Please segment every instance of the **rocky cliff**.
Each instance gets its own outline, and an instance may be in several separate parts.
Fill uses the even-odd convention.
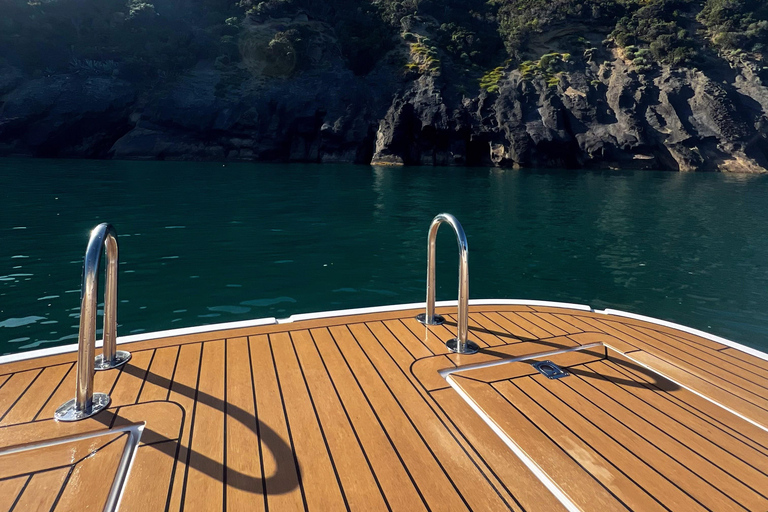
[[[271,20],[285,26],[302,25],[313,37],[305,52],[311,57],[300,70],[290,65],[278,69],[245,42],[256,39],[257,28],[242,27],[239,47],[240,59],[232,63],[205,58],[186,71],[137,82],[113,69],[92,65],[55,73],[27,74],[12,66],[0,67],[0,155],[134,159],[337,162],[401,165],[474,165],[507,167],[628,168],[703,171],[764,172],[768,165],[768,92],[765,69],[749,58],[716,56],[696,68],[661,64],[639,69],[622,50],[608,43],[570,53],[550,53],[521,65],[501,66],[483,85],[460,77],[448,60],[419,52],[419,38],[401,41],[365,75],[352,73],[337,46],[331,27],[305,19]]]

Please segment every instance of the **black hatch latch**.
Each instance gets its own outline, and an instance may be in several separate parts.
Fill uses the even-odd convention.
[[[532,366],[539,372],[546,377],[550,379],[557,379],[569,376],[570,374],[549,360],[532,363]]]

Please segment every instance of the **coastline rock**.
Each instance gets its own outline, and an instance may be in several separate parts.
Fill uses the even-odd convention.
[[[0,152],[7,154],[28,154],[34,156],[103,158],[115,140],[129,129],[128,113],[137,96],[130,83],[119,79],[99,77],[84,77],[67,74],[23,81],[3,98],[0,108]]]
[[[395,165],[661,169],[680,171],[764,172],[768,165],[768,90],[761,78],[761,69],[748,62],[730,61],[702,70],[662,66],[642,75],[618,54],[606,50],[600,59],[570,62],[556,77],[524,76],[520,70],[505,71],[495,92],[456,86],[448,66],[442,73],[405,76],[396,53],[364,77],[354,75],[324,38],[323,54],[332,56],[286,76],[266,77],[247,68],[202,62],[189,71],[146,86],[107,76],[83,76],[73,73],[31,79],[8,67],[0,80],[0,155],[141,159],[319,162]]]

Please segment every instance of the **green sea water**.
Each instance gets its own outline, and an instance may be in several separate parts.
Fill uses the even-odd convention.
[[[517,298],[582,303],[598,308],[615,308],[681,323],[768,351],[768,176],[648,172],[505,170],[478,168],[386,168],[338,165],[291,165],[2,159],[0,163],[0,353],[9,353],[77,342],[82,260],[90,229],[101,222],[112,222],[120,235],[118,335],[291,314],[424,301],[427,229],[433,216],[444,211],[458,216],[469,238],[470,298]],[[446,226],[438,235],[438,300],[456,299],[457,257],[455,237]]]

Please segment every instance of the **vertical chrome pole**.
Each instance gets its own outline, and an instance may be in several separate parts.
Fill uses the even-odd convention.
[[[428,234],[427,263],[426,307],[426,313],[417,316],[418,321],[427,325],[438,325],[444,323],[444,318],[440,315],[435,315],[435,300],[436,290],[435,286],[436,280],[435,265],[436,243],[436,238],[438,230],[444,219],[443,217],[449,214],[440,214],[434,218],[430,226]]]
[[[457,338],[448,342],[448,347],[455,352],[460,353],[473,353],[477,352],[479,348],[473,343],[468,341],[468,303],[469,289],[468,266],[468,247],[466,237],[461,224],[454,218],[456,225],[453,226],[456,231],[459,249],[459,271],[458,294],[458,307]],[[456,347],[452,346],[452,341],[456,341]]]
[[[59,407],[55,413],[55,419],[62,421],[75,421],[89,417],[104,409],[110,402],[109,396],[103,393],[93,393],[93,386],[96,361],[94,357],[97,309],[98,271],[102,252],[106,244],[107,254],[107,280],[105,292],[105,346],[107,337],[107,331],[111,333],[113,347],[116,336],[117,237],[116,232],[110,224],[102,223],[92,231],[84,259],[80,314],[76,384],[76,396]],[[130,358],[130,353],[124,362]]]
[[[118,248],[116,232],[110,225],[104,242],[107,256],[104,308],[103,341],[102,354],[96,357],[95,364],[95,370],[106,370],[119,367],[127,362],[131,356],[128,351],[116,351],[117,309],[117,288],[118,266]]]
[[[430,226],[428,237],[427,287],[426,312],[417,316],[417,320],[427,325],[443,324],[443,317],[434,313],[435,303],[435,249],[437,232],[440,226],[444,222],[448,223],[455,231],[457,238],[459,253],[458,314],[457,337],[447,342],[447,347],[454,352],[464,354],[476,353],[480,348],[473,342],[468,340],[468,303],[469,289],[468,266],[468,246],[466,236],[460,223],[452,214],[442,213],[434,218]]]

